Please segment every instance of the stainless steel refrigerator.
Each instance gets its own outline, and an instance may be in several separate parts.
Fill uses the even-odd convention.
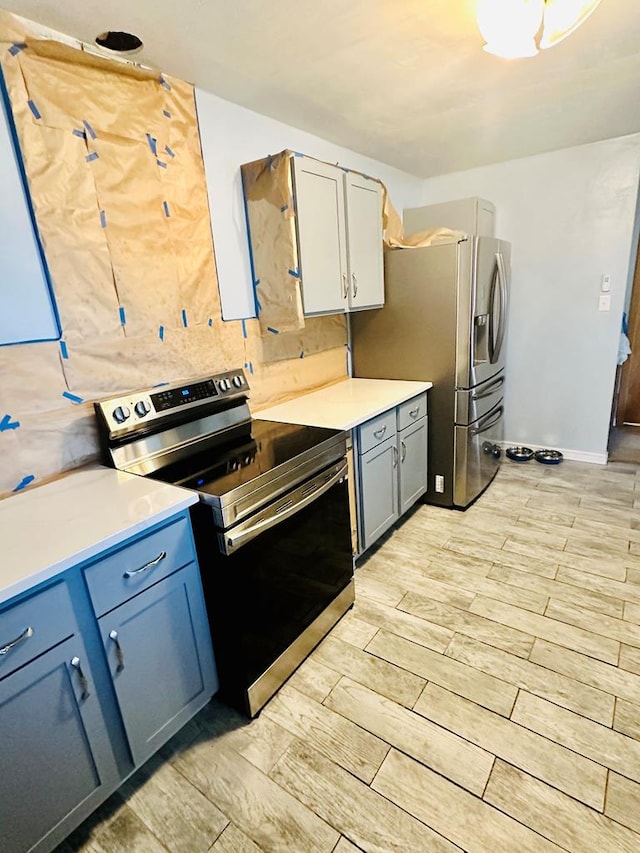
[[[428,459],[429,481],[425,501],[444,506],[466,508],[486,487],[497,473],[502,455],[505,365],[504,357],[510,271],[510,244],[490,237],[472,237],[422,248],[389,250],[385,255],[385,308],[351,315],[353,371],[355,377],[433,381],[428,404]]]

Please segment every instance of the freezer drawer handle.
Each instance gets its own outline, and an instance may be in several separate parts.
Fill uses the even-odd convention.
[[[472,395],[472,399],[475,401],[483,399],[492,396],[495,391],[504,383],[504,378],[502,375],[492,382],[480,393],[476,393]]]
[[[376,439],[381,439],[384,435],[387,429],[387,425],[383,425],[380,429],[376,430],[373,431],[373,434]]]
[[[164,559],[168,556],[166,551],[162,551],[157,557],[139,568],[134,570],[129,570],[124,572],[123,577],[127,579],[131,578],[157,565]]]
[[[473,436],[486,432],[499,422],[504,412],[504,407],[500,406],[491,416],[489,419],[481,423],[478,427],[470,429],[470,435]]]
[[[29,625],[18,637],[10,641],[5,645],[0,648],[0,656],[3,656],[9,653],[15,647],[29,638],[34,635],[34,629]]]
[[[317,486],[312,492],[308,492],[310,486],[297,490],[285,506],[274,514],[262,518],[254,524],[244,528],[240,524],[240,529],[219,536],[219,541],[225,554],[229,555],[259,535],[274,527],[281,522],[291,517],[308,506],[332,488],[335,484],[344,482],[347,476],[347,464],[343,461],[334,466],[322,482],[314,481]]]

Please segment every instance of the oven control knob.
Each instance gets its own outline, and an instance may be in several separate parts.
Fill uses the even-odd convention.
[[[230,383],[228,379],[221,379],[219,382],[219,387],[221,391],[225,391],[229,390],[230,386]]]
[[[146,416],[150,412],[151,408],[148,402],[144,400],[139,400],[135,405],[134,409],[136,414],[141,418]]]
[[[114,409],[113,413],[113,417],[117,423],[122,423],[128,419],[130,415],[130,411],[128,407],[124,406],[119,406]]]
[[[241,388],[243,384],[243,380],[241,376],[237,375],[232,378],[232,384],[237,388]]]

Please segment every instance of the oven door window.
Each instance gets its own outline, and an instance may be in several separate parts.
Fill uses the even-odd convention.
[[[348,584],[354,575],[347,481],[344,477],[317,497],[306,501],[304,506],[266,529],[241,544],[227,556],[217,550],[217,535],[213,530],[209,514],[208,534],[200,523],[196,528],[202,574],[221,684],[244,689],[254,682],[318,616]],[[286,496],[277,501],[278,507],[287,504]],[[298,494],[304,492],[304,485],[295,490]]]

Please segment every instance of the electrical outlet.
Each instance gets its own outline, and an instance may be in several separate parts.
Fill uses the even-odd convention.
[[[435,489],[436,493],[444,493],[444,476],[440,475],[435,475]]]
[[[611,297],[609,293],[604,293],[599,296],[598,311],[603,312],[609,312],[611,305]]]

